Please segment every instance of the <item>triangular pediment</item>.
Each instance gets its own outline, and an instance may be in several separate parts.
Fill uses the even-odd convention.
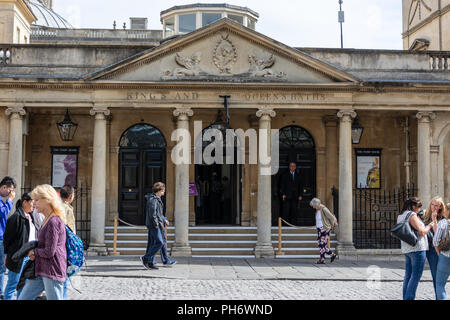
[[[359,80],[347,73],[321,61],[313,58],[305,53],[285,45],[225,18],[194,32],[166,41],[159,46],[86,76],[84,80],[97,81],[132,82],[178,82],[182,81],[195,82],[237,82],[294,83],[323,84],[340,82],[355,83]]]

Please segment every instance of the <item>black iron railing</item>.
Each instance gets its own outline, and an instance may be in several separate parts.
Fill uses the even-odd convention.
[[[390,230],[397,222],[397,218],[407,198],[415,195],[417,191],[412,184],[407,186],[390,191],[371,189],[355,189],[353,195],[353,239],[355,247],[359,249],[396,249],[400,248],[400,241],[390,235]]]
[[[91,203],[91,188],[87,185],[79,185],[75,190],[75,195],[74,200],[72,203],[74,210],[75,219],[76,223],[76,232],[78,236],[82,239],[85,249],[89,247],[91,217],[90,213]],[[24,187],[26,188],[22,188],[22,192],[31,192],[33,188],[29,187]]]

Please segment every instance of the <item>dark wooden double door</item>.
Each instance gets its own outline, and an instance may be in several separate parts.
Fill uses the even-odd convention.
[[[165,182],[165,177],[166,149],[160,149],[120,148],[119,157],[119,217],[126,222],[137,225],[145,225],[145,216],[146,202],[145,195],[151,193],[153,184],[159,181]],[[163,200],[165,204],[165,196]]]

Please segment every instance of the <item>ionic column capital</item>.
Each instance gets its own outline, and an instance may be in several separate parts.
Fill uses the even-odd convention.
[[[6,109],[5,114],[9,117],[13,118],[17,118],[21,119],[22,117],[26,115],[26,110],[25,110],[23,105],[22,104],[18,104],[18,105],[11,106]]]
[[[173,111],[173,115],[179,119],[176,120],[186,120],[189,118],[187,117],[192,117],[194,114],[193,110],[191,108],[187,107],[178,107]]]
[[[256,116],[262,120],[270,120],[270,119],[275,117],[276,116],[276,112],[274,111],[272,107],[268,106],[261,106],[256,113]]]
[[[420,111],[416,114],[416,118],[420,121],[418,122],[430,122],[435,119],[436,119],[436,115],[434,112],[424,111]]]
[[[94,106],[89,112],[91,116],[95,116],[95,119],[98,120],[103,120],[112,113],[111,112],[106,106]]]
[[[340,110],[337,114],[337,116],[340,120],[342,122],[351,122],[352,120],[352,119],[356,118],[357,114],[354,110]]]

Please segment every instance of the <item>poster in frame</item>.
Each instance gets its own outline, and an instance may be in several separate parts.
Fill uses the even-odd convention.
[[[356,159],[356,189],[381,189],[381,153],[382,149],[368,148],[359,148],[355,149]]]
[[[52,186],[59,188],[67,184],[72,186],[75,188],[77,187],[78,159],[79,147],[51,147],[52,159]]]

